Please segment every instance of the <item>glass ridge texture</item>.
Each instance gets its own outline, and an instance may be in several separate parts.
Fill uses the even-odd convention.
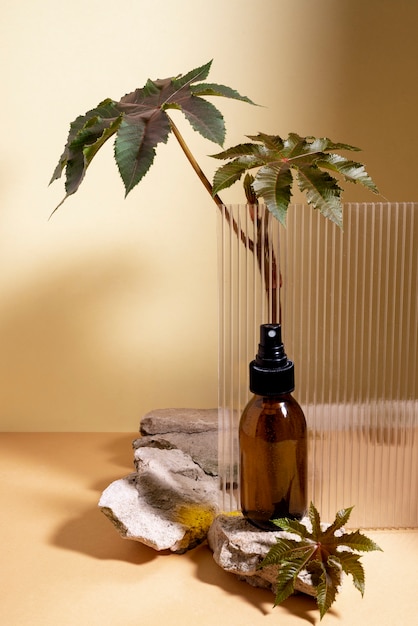
[[[418,202],[394,202],[390,203],[349,203],[344,205],[344,230],[340,229],[308,206],[295,204],[289,208],[286,229],[269,218],[261,204],[256,214],[246,205],[229,205],[219,212],[218,227],[219,283],[219,334],[218,469],[220,481],[220,507],[226,511],[240,510],[240,456],[238,443],[240,418],[250,398],[248,364],[253,358],[261,324],[281,321],[285,349],[294,362],[297,374],[295,395],[306,417],[308,433],[307,496],[319,510],[324,521],[333,520],[337,509],[355,506],[349,521],[353,528],[418,528],[418,360]],[[274,273],[266,262],[275,260],[280,281],[279,289],[274,290]],[[252,253],[255,240],[261,244],[259,257]],[[280,313],[274,321],[274,310]]]

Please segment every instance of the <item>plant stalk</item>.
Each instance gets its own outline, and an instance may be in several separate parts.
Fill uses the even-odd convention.
[[[213,195],[213,188],[210,182],[194,157],[177,127],[170,117],[170,122],[171,128],[185,155],[192,166],[194,170],[214,201],[218,207],[223,204],[222,200],[218,194]]]
[[[248,246],[251,251],[254,251],[254,242],[246,237],[245,233],[238,226],[235,220],[231,220],[231,215],[222,200],[218,194],[213,195],[213,187],[196,160],[190,150],[180,132],[170,117],[170,122],[171,128],[185,155],[195,172],[217,206],[220,211],[224,206],[224,214],[228,224],[232,224],[234,232],[239,236],[244,245]]]
[[[264,268],[267,296],[269,296],[268,287],[271,280],[272,292],[270,296],[272,300],[272,323],[281,323],[281,307],[277,310],[276,294],[277,288],[281,288],[277,284],[277,263],[274,253],[271,262],[271,268],[268,259],[270,252],[267,230],[265,232],[264,239],[265,255],[268,255],[264,262],[262,261],[260,231],[258,233],[258,241],[256,247],[252,240],[246,236],[235,220],[231,220],[231,216],[225,205],[218,194],[213,195],[213,187],[193,155],[180,132],[170,117],[170,122],[171,128],[176,138],[186,157],[202,183],[220,211],[224,206],[224,214],[228,223],[232,225],[234,231],[240,238],[243,244],[252,252],[256,252],[257,259],[260,271],[261,273],[264,264]],[[273,273],[269,278],[269,272]]]

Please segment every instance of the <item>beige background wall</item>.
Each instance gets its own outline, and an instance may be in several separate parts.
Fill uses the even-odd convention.
[[[116,98],[154,78],[183,73],[214,58],[210,80],[231,86],[264,105],[264,109],[218,100],[228,127],[227,146],[242,140],[244,135],[259,132],[326,135],[364,148],[361,155],[384,195],[391,200],[418,200],[416,162],[418,93],[417,78],[418,42],[416,35],[418,5],[407,0],[280,0],[142,1],[116,4],[107,0],[76,0],[61,5],[49,0],[3,1],[1,26],[2,126],[0,156],[0,430],[136,430],[141,414],[160,406],[215,406],[217,402],[217,347],[216,210],[173,140],[158,150],[156,165],[126,200],[109,144],[106,154],[98,156],[80,190],[48,222],[48,216],[64,194],[62,184],[47,185],[66,138],[69,122],[105,97]],[[206,156],[217,149],[189,131],[179,116],[179,122],[209,177],[216,164]],[[354,188],[346,191],[346,200],[374,200],[370,195]],[[238,186],[224,195],[224,202],[239,202],[243,198]]]

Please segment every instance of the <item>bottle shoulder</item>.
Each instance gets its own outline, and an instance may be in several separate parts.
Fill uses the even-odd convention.
[[[243,412],[250,410],[268,412],[273,412],[282,413],[285,417],[290,412],[303,415],[303,410],[295,398],[290,394],[279,394],[275,396],[264,396],[254,395],[249,401]]]
[[[276,432],[277,436],[280,437],[279,432],[282,436],[297,437],[302,436],[306,430],[306,420],[302,409],[295,399],[289,394],[268,397],[254,396],[247,405],[242,414],[240,422],[240,431],[252,437],[265,436],[261,433],[268,433]]]

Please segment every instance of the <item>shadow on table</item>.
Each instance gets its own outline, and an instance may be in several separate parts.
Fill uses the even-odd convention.
[[[135,541],[123,539],[115,530],[113,526],[98,509],[87,509],[85,512],[63,524],[52,536],[50,542],[60,548],[81,553],[96,559],[123,561],[137,565],[145,564],[156,558],[157,554],[153,549]]]
[[[188,558],[195,564],[197,578],[203,583],[220,587],[230,594],[240,596],[264,615],[270,614],[272,610],[277,611],[278,619],[288,614],[294,615],[313,625],[318,624],[320,620],[315,600],[303,594],[298,594],[290,597],[279,606],[273,609],[274,597],[270,590],[253,587],[244,581],[240,581],[236,575],[225,571],[217,565],[213,559],[212,553],[207,545],[203,545],[187,554]],[[332,609],[328,612],[337,614]]]

